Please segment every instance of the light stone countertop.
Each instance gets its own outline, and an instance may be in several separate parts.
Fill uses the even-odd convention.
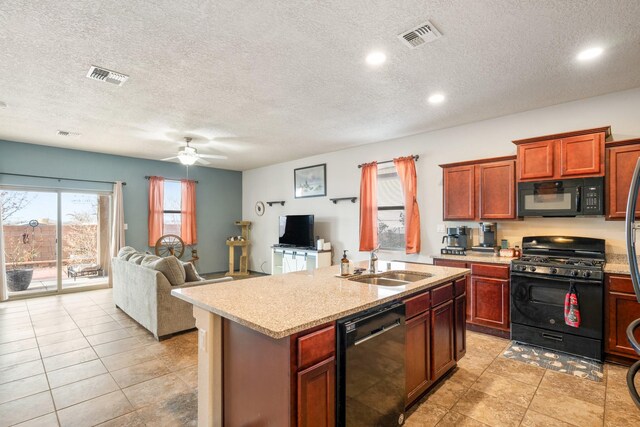
[[[194,305],[255,330],[275,339],[283,338],[293,334],[382,304],[446,282],[469,273],[471,270],[465,269],[399,262],[378,261],[380,271],[385,271],[388,263],[391,270],[403,270],[430,273],[431,277],[402,286],[386,287],[354,282],[337,276],[340,267],[336,265],[315,270],[232,281],[172,290],[173,295]],[[367,262],[351,263],[352,267],[367,267]]]
[[[467,252],[467,255],[456,255],[438,254],[430,256],[434,259],[439,259],[460,261],[473,262],[491,263],[502,264],[510,264],[512,260],[517,258],[509,257],[504,257],[496,256],[490,253],[485,254],[476,252]]]
[[[617,263],[605,263],[604,270],[605,273],[618,274],[625,274],[629,275],[630,273],[630,269],[629,264]]]

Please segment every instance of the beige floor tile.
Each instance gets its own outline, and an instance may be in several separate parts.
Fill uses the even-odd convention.
[[[604,405],[606,388],[604,382],[596,382],[579,378],[568,374],[547,370],[541,382],[539,387],[550,391],[554,391],[565,394],[572,397],[598,405]]]
[[[18,424],[14,427],[55,427],[59,425],[56,413],[49,413],[49,414]]]
[[[0,355],[3,355],[20,351],[36,348],[38,344],[35,338],[27,338],[27,339],[10,342],[8,343],[0,344]]]
[[[125,329],[117,329],[115,330],[101,333],[94,335],[88,336],[87,339],[93,347],[94,346],[111,342],[132,337]]]
[[[604,406],[594,404],[573,398],[563,393],[550,391],[539,387],[531,403],[530,408],[532,410],[581,427],[602,426],[603,422]]]
[[[120,390],[89,400],[58,411],[58,418],[62,427],[89,427],[125,415],[133,410],[132,406],[122,392]]]
[[[437,425],[437,427],[486,427],[487,425],[481,422],[474,419],[458,413],[457,412],[449,411],[441,420]]]
[[[444,408],[429,402],[424,402],[415,409],[410,412],[404,426],[407,427],[431,427],[436,425],[446,414],[447,410]]]
[[[545,369],[520,362],[500,357],[498,357],[487,367],[487,371],[491,373],[501,375],[531,385],[538,386],[545,372]]]
[[[79,381],[57,388],[51,390],[57,410],[109,393],[118,390],[118,386],[109,374],[101,375]]]
[[[42,374],[37,375],[10,382],[0,385],[0,404],[13,400],[39,393],[49,389],[48,383],[45,375]]]
[[[144,344],[140,343],[138,340],[133,337],[129,337],[127,338],[94,346],[93,347],[97,354],[102,358],[112,355],[132,350],[132,349],[144,347]]]
[[[640,426],[640,409],[634,406],[621,405],[611,404],[607,402],[605,409],[604,427],[636,427]]]
[[[436,404],[447,409],[451,409],[455,404],[469,388],[455,381],[448,380],[444,380],[433,389],[426,397],[426,401],[432,404]]]
[[[33,329],[25,329],[23,330],[14,331],[8,332],[0,332],[0,344],[32,338],[35,336]]]
[[[185,383],[191,387],[196,388],[198,387],[198,366],[197,365],[189,367],[180,370],[175,373],[181,378]]]
[[[51,388],[57,388],[78,381],[96,376],[107,373],[107,370],[99,359],[93,360],[74,365],[47,373],[47,375],[49,382]]]
[[[197,393],[192,390],[173,394],[165,400],[153,404],[138,410],[137,413],[144,421],[147,425],[156,427],[189,426],[197,427]]]
[[[98,425],[98,427],[145,427],[146,425],[143,419],[135,412],[131,412],[127,414]]]
[[[78,327],[83,327],[92,326],[100,324],[112,322],[113,320],[110,315],[104,314],[100,316],[96,316],[82,319],[74,320]]]
[[[89,342],[84,337],[72,340],[48,345],[44,346],[40,345],[40,353],[43,358],[55,356],[61,354],[66,353],[88,347],[90,346]]]
[[[85,337],[79,329],[71,329],[73,330],[64,331],[47,335],[37,337],[38,345],[43,346],[79,339]]]
[[[191,366],[197,365],[197,350],[184,349],[183,351],[178,352],[174,352],[160,356],[160,358],[170,370],[174,372]]]
[[[10,426],[22,422],[36,418],[54,411],[54,405],[49,391],[40,393],[16,400],[11,401],[0,405],[0,427]]]
[[[135,349],[102,358],[101,360],[109,371],[115,371],[157,358],[144,348],[139,349]]]
[[[485,372],[479,378],[472,386],[473,389],[484,393],[524,407],[528,407],[536,391],[536,386],[531,385],[514,380],[503,376]]]
[[[21,379],[44,373],[44,368],[41,360],[40,359],[15,365],[0,369],[0,384],[2,384]]]
[[[0,369],[40,359],[40,351],[36,348],[25,350],[7,354],[0,356]]]
[[[448,379],[449,380],[457,382],[463,385],[468,388],[479,378],[479,375],[466,369],[466,368],[458,366],[453,371],[449,376]]]
[[[38,337],[60,332],[64,331],[75,330],[79,328],[75,324],[72,320],[71,322],[51,325],[50,326],[34,327],[35,333]]]
[[[124,388],[155,378],[168,374],[170,372],[163,362],[157,359],[152,360],[111,372],[111,374],[120,387]]]
[[[453,411],[467,416],[476,420],[492,426],[518,426],[523,418],[527,408],[520,406],[472,389],[470,389],[456,404],[453,408]]]
[[[123,391],[131,403],[137,408],[167,400],[178,394],[192,392],[192,389],[189,387],[174,374],[169,374],[123,389]]]
[[[475,353],[470,350],[468,350],[466,355],[458,362],[458,367],[467,371],[477,377],[481,375],[495,359],[495,357],[487,355],[481,352]]]
[[[99,358],[91,347],[74,351],[43,359],[44,366],[46,371],[49,372],[76,364],[85,362]]]
[[[521,427],[551,427],[549,426],[558,427],[570,427],[572,425],[559,420],[532,410],[528,410],[526,413],[521,425]]]
[[[82,327],[80,329],[85,336],[89,336],[114,330],[123,329],[122,325],[114,321],[110,321],[110,322],[94,325]]]

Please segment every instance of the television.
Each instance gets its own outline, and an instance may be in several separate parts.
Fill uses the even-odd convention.
[[[283,246],[306,247],[315,247],[314,242],[314,215],[288,215],[279,217],[279,245]]]

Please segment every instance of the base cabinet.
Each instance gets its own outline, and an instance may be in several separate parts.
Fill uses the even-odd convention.
[[[467,310],[466,297],[466,292],[461,295],[457,296],[454,301],[455,325],[454,324],[455,336],[455,360],[458,361],[466,354],[466,314]]]
[[[406,402],[411,403],[425,391],[431,385],[430,358],[431,313],[428,309],[427,311],[406,321],[406,355],[405,359],[406,387]]]
[[[510,330],[510,322],[509,313],[510,307],[509,280],[471,276],[471,323],[483,326],[491,327],[504,330]]]
[[[297,410],[297,425],[301,427],[329,427],[335,425],[335,358],[333,357],[328,359],[302,371],[297,374],[298,387]]]
[[[439,378],[455,365],[454,346],[454,302],[451,300],[431,310],[431,351],[432,367],[431,371],[433,382]]]
[[[626,329],[630,323],[640,317],[640,304],[637,300],[631,282],[630,276],[622,275],[608,275],[605,280],[606,293],[605,294],[605,353],[616,356],[635,359],[640,359],[640,357],[633,349],[626,336]],[[636,339],[640,340],[640,333],[636,333]]]

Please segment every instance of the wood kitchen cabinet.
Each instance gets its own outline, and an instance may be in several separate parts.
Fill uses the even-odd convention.
[[[516,219],[515,166],[515,156],[503,157],[440,165],[443,169],[443,220],[481,220]]]
[[[455,334],[454,338],[455,344],[455,360],[458,361],[466,354],[466,321],[467,317],[466,290],[468,280],[465,278],[459,280],[454,283],[455,290],[454,309],[454,328]]]
[[[513,141],[517,146],[517,172],[518,181],[538,181],[601,176],[605,176],[605,139],[610,136],[610,127],[606,127],[582,130]]]
[[[406,378],[406,400],[408,404],[412,403],[418,397],[431,385],[430,356],[431,312],[429,310],[406,321],[406,360],[405,364]]]
[[[431,310],[431,375],[433,382],[450,370],[456,363],[455,357],[454,330],[454,302],[450,300]]]
[[[633,349],[626,336],[626,329],[632,321],[640,318],[640,304],[637,300],[632,285],[630,276],[624,275],[616,275],[613,274],[605,276],[605,354],[634,359],[639,359],[640,357]],[[640,340],[640,333],[636,333],[636,338]]]
[[[624,221],[626,214],[626,206],[633,173],[637,162],[640,157],[640,139],[632,139],[630,140],[618,141],[606,144],[606,195],[607,199],[606,210],[606,218],[613,220],[619,219]],[[640,218],[640,202],[636,210],[636,218]]]
[[[297,425],[301,427],[327,427],[335,425],[335,358],[331,357],[298,373],[298,387],[297,405],[298,421]]]

